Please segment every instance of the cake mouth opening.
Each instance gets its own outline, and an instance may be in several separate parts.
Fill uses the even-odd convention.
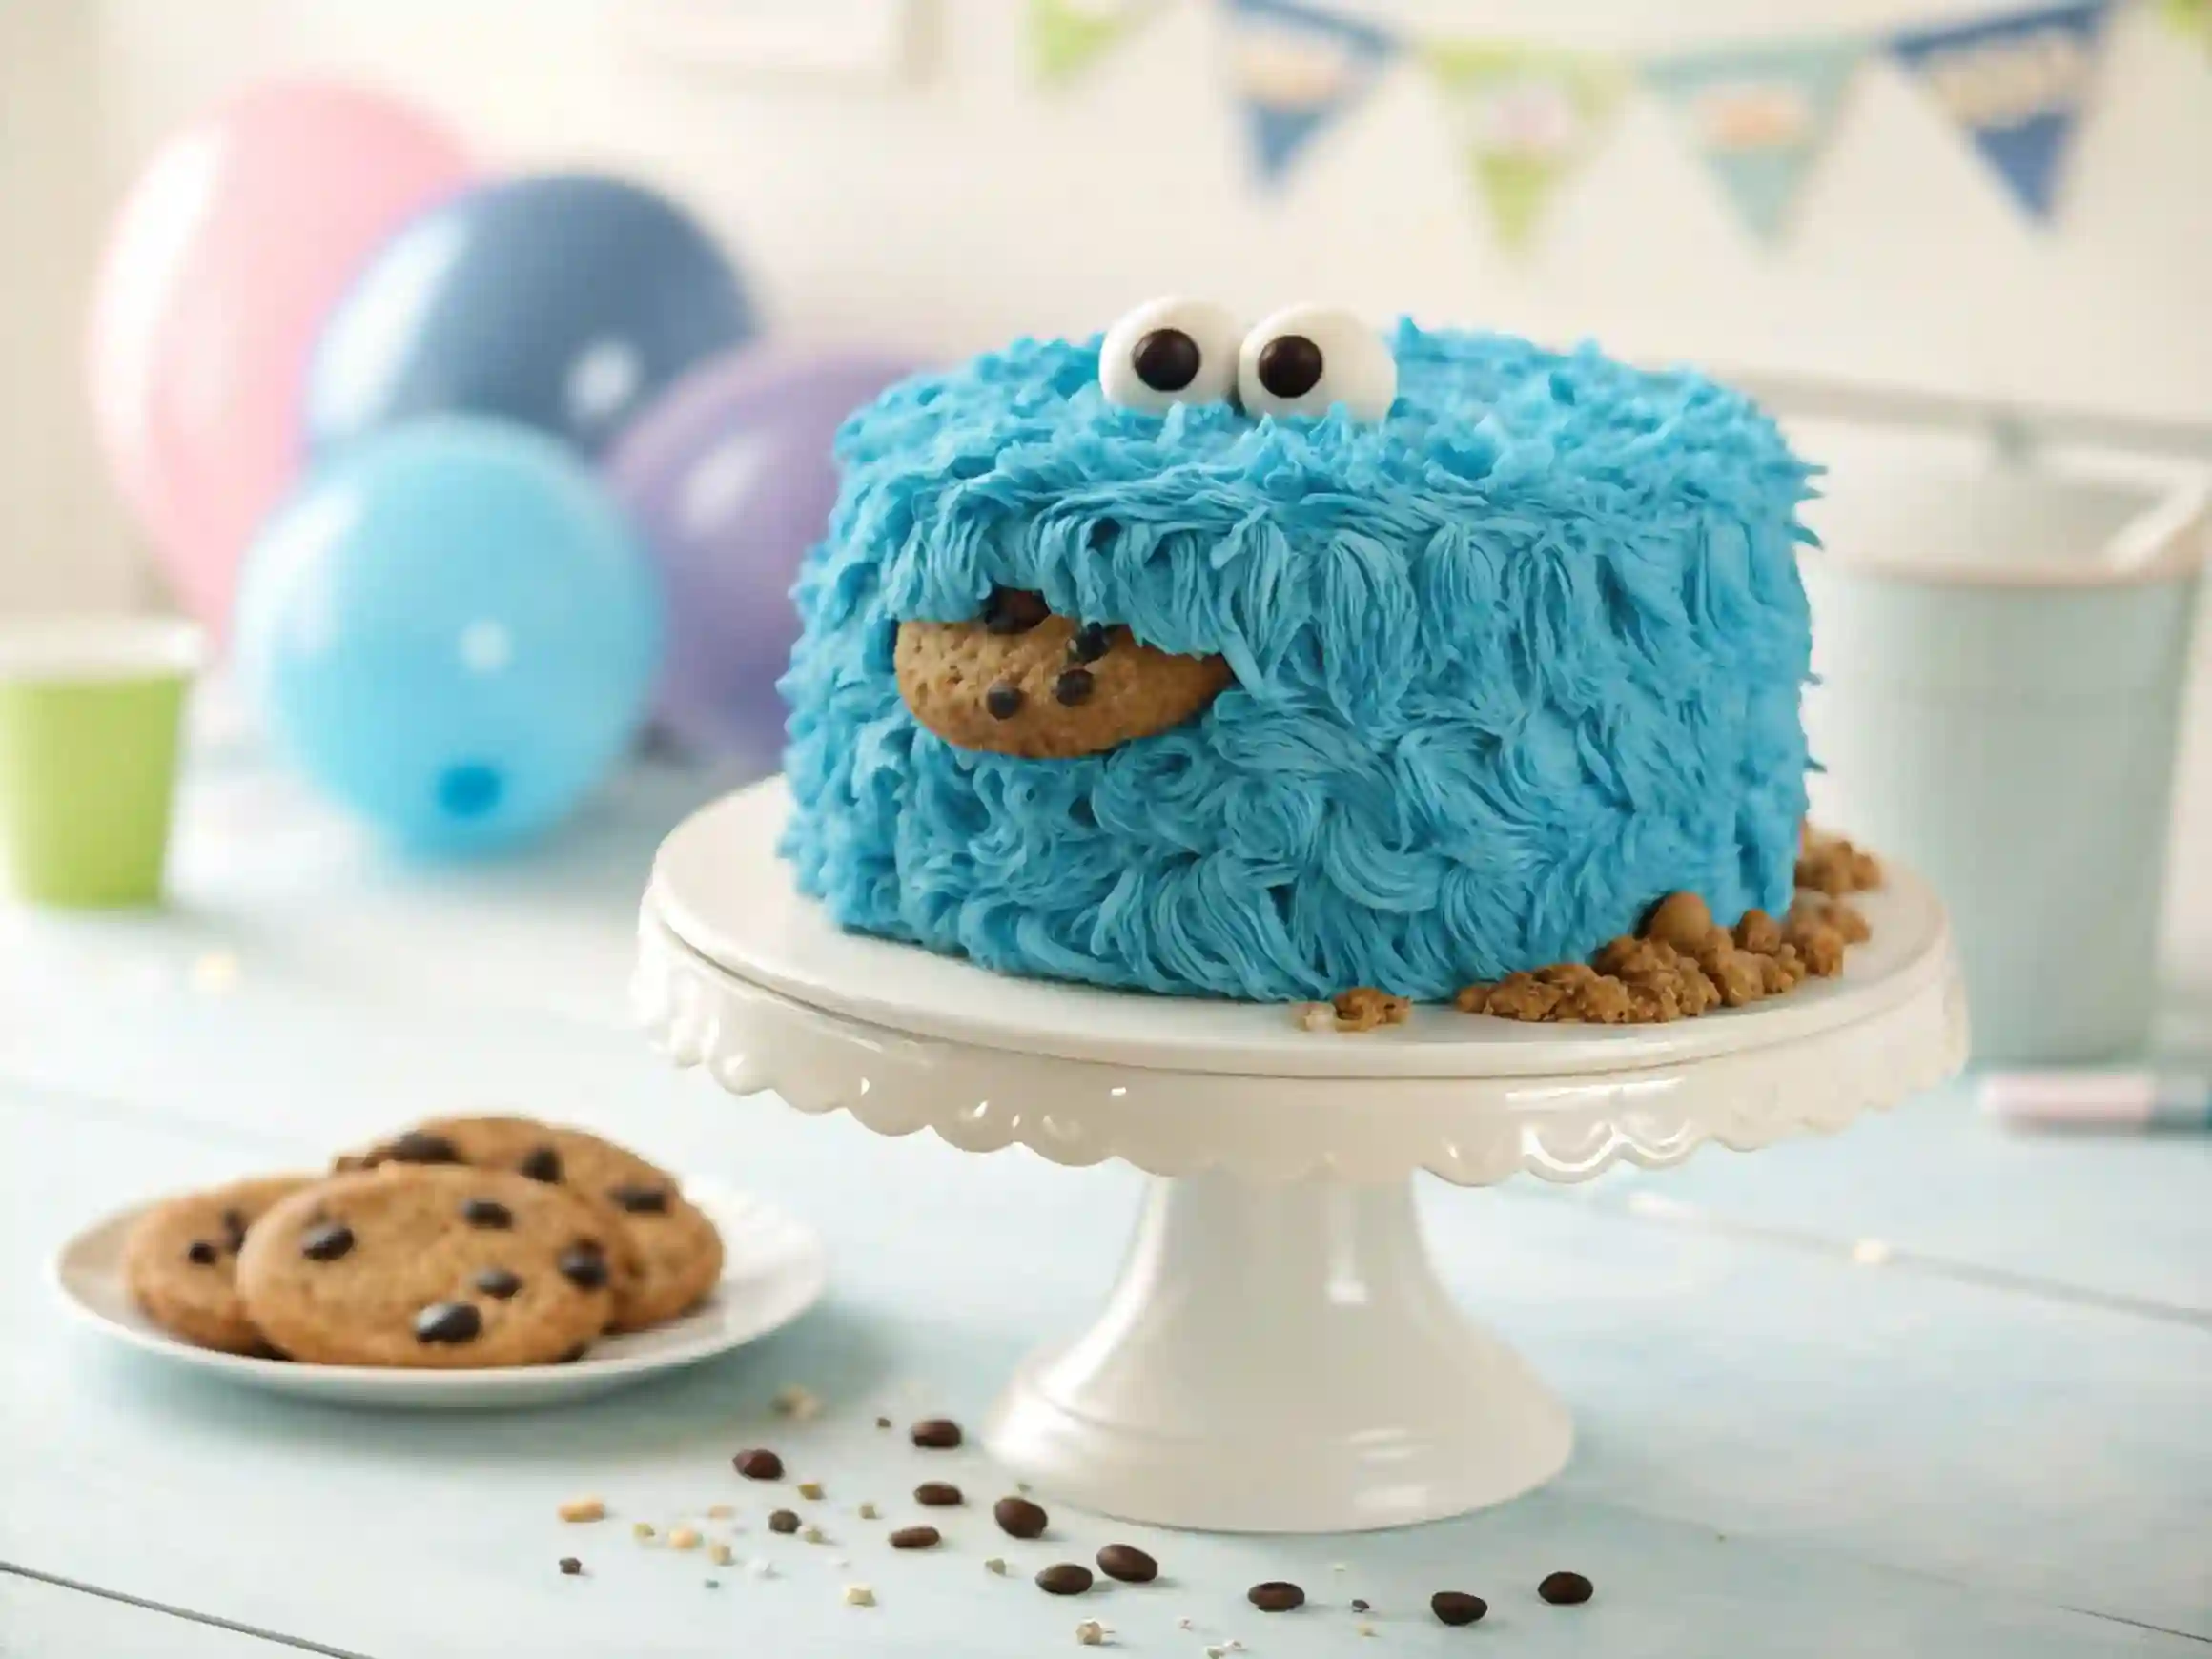
[[[1098,753],[1175,727],[1201,713],[1235,678],[1222,656],[1168,653],[1137,641],[1125,625],[1074,619],[1053,612],[1040,592],[994,586],[976,618],[958,623],[903,622],[898,625],[893,663],[901,697],[921,726],[958,748],[1031,759],[1066,759]]]

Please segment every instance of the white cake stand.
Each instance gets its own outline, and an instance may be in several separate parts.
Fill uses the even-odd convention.
[[[1557,1473],[1572,1447],[1569,1414],[1522,1360],[1463,1313],[1437,1278],[1415,1221],[1410,1178],[1423,1168],[1460,1185],[1486,1185],[1522,1171],[1557,1182],[1588,1178],[1622,1157],[1649,1167],[1676,1163],[1710,1139],[1745,1151],[1806,1130],[1831,1130],[1947,1077],[1966,1054],[1965,1005],[1942,911],[1926,887],[1903,870],[1864,902],[1874,931],[1841,975],[1764,1005],[1660,1028],[1526,1026],[1423,1007],[1407,1026],[1360,1035],[1303,1032],[1284,1008],[1120,993],[1002,976],[916,949],[840,932],[792,889],[773,849],[789,802],[773,780],[696,813],[663,845],[643,911],[636,1009],[654,1040],[680,1065],[703,1065],[733,1095],[770,1090],[805,1113],[844,1110],[887,1136],[929,1128],[964,1151],[1023,1144],[1064,1165],[1122,1157],[1156,1177],[1121,1277],[1091,1329],[1027,1361],[989,1417],[986,1445],[1011,1471],[1072,1505],[1130,1520],[1206,1529],[1309,1532],[1382,1527],[1457,1514],[1520,1494]]]

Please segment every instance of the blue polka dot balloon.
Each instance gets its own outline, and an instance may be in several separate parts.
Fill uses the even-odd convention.
[[[476,417],[422,420],[351,446],[314,472],[262,530],[242,577],[236,639],[245,679],[280,744],[320,788],[410,850],[449,853],[531,838],[565,817],[624,752],[646,713],[664,648],[663,601],[654,570],[627,522],[579,460],[551,437]]]

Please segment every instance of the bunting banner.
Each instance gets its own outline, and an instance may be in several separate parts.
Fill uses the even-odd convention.
[[[1669,106],[1690,146],[1701,156],[1746,225],[1763,240],[1779,236],[1801,185],[1834,125],[1846,89],[1866,50],[1858,41],[1830,41],[1731,50],[1654,61],[1642,66],[1642,79]]]
[[[2160,10],[2169,27],[2203,47],[2208,52],[2212,52],[2212,0],[2161,0]]]
[[[1031,58],[1037,78],[1048,84],[1063,84],[1076,77],[1109,51],[1127,42],[1164,9],[1164,0],[1029,0],[1028,34]]]
[[[1627,87],[1627,70],[1620,60],[1599,54],[1507,44],[1440,42],[1425,46],[1423,54],[1441,93],[1475,189],[1486,206],[1503,246],[1525,247],[1556,189],[1587,158]]]
[[[1967,133],[2019,204],[2039,221],[2052,215],[2064,155],[2087,106],[2108,8],[2107,0],[2079,0],[1963,24],[1901,32],[1887,43],[1899,63],[1920,78],[1938,106]]]
[[[1397,51],[1396,39],[1371,23],[1295,0],[1231,0],[1229,7],[1231,73],[1246,113],[1259,175],[1267,183],[1279,182],[1315,138],[1362,99]]]

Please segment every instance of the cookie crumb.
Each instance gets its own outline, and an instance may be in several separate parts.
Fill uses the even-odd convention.
[[[1795,886],[1834,898],[1877,888],[1883,883],[1879,861],[1843,837],[1814,832],[1808,824],[1801,832],[1800,851],[1795,868]]]
[[[711,1589],[718,1589],[721,1586],[721,1580],[713,1578],[707,1578],[704,1582],[705,1587]]]
[[[570,1500],[560,1505],[556,1512],[561,1520],[567,1523],[591,1523],[604,1519],[607,1512],[604,1503],[596,1496]]]
[[[877,1519],[879,1512],[878,1507],[872,1501],[863,1501],[858,1505],[856,1512],[860,1519]]]
[[[734,1516],[736,1512],[735,1506],[728,1504],[715,1504],[706,1509],[705,1513],[708,1519],[728,1519]]]
[[[1362,1623],[1357,1627],[1357,1633],[1363,1637],[1372,1637],[1378,1634],[1376,1627],[1371,1624]]]
[[[1387,1025],[1404,1024],[1410,1019],[1411,1006],[1409,999],[1370,987],[1357,987],[1338,994],[1333,1000],[1338,1031],[1362,1033]]]
[[[670,1547],[679,1550],[690,1550],[699,1547],[702,1542],[701,1534],[695,1529],[686,1526],[679,1526],[670,1531],[667,1541]]]
[[[583,1574],[584,1568],[580,1559],[571,1556],[560,1558],[558,1565],[560,1572],[566,1576],[579,1576]]]
[[[876,1599],[871,1587],[863,1584],[847,1585],[843,1591],[843,1602],[849,1606],[867,1608],[876,1606]]]
[[[817,1481],[806,1481],[798,1484],[795,1489],[801,1497],[812,1500],[820,1500],[825,1496],[823,1485]]]
[[[1183,1630],[1188,1630],[1194,1628],[1194,1622],[1188,1615],[1178,1618],[1177,1628]]]
[[[1008,1565],[1005,1559],[993,1556],[986,1559],[983,1564],[986,1570],[995,1575],[1004,1576],[1008,1570]]]
[[[751,1577],[760,1580],[768,1580],[777,1576],[777,1570],[773,1562],[766,1558],[755,1558],[749,1562],[748,1569]]]
[[[1228,1651],[1227,1648],[1221,1645],[1210,1644],[1203,1650],[1206,1659],[1224,1659]]]
[[[639,1540],[649,1540],[655,1537],[655,1529],[651,1525],[642,1522],[633,1523],[632,1531],[632,1536]]]
[[[1094,1619],[1079,1622],[1074,1629],[1078,1644],[1089,1646],[1102,1645],[1107,1639],[1107,1629],[1100,1622]]]
[[[804,1542],[811,1544],[822,1544],[828,1542],[827,1536],[819,1526],[814,1525],[808,1525],[800,1531],[800,1536]]]
[[[892,1421],[889,1416],[879,1415],[874,1419],[875,1426],[878,1430],[888,1430],[892,1427]]]
[[[799,1422],[806,1422],[819,1415],[823,1407],[821,1399],[804,1387],[795,1383],[786,1385],[777,1391],[772,1402],[774,1411]]]
[[[732,1565],[733,1553],[731,1546],[727,1543],[716,1541],[708,1546],[708,1559],[714,1564],[720,1566]]]
[[[1851,1256],[1855,1264],[1872,1267],[1884,1265],[1891,1260],[1894,1253],[1892,1246],[1882,1239],[1870,1238],[1858,1240],[1853,1245]]]
[[[1335,1010],[1328,1004],[1317,1002],[1305,1002],[1293,1005],[1292,1013],[1295,1023],[1302,1030],[1312,1033],[1333,1032],[1337,1025]]]

